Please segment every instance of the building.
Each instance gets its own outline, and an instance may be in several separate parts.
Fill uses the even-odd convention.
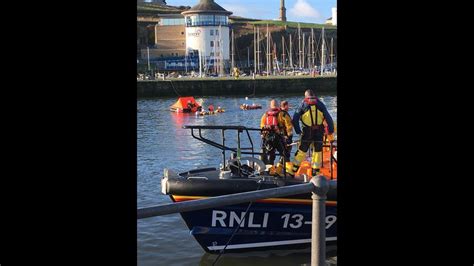
[[[337,26],[337,8],[335,7],[333,8],[332,9],[332,24],[333,26]]]
[[[326,24],[330,25],[337,26],[337,8],[332,8],[332,17],[331,17],[326,20]]]
[[[230,59],[229,52],[229,26],[228,17],[233,13],[224,9],[212,0],[200,0],[200,2],[192,8],[181,13],[184,16],[186,29],[185,28],[186,42],[186,54],[191,56],[199,54],[203,56],[207,59],[220,59],[225,61]]]
[[[185,24],[184,17],[179,14],[171,14],[167,15],[163,15],[160,19],[160,22],[155,25],[155,42],[154,51],[153,58],[161,57],[159,58],[168,57],[177,57],[185,55],[186,47]]]
[[[165,1],[155,3],[149,2],[141,3],[137,3],[137,59],[146,60],[148,56],[148,50],[151,59],[156,58],[179,56],[183,56],[185,52],[185,35],[184,18],[180,13],[190,8],[182,6],[178,7],[168,6]]]

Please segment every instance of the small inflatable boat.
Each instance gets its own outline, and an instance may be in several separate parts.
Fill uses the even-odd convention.
[[[240,107],[240,109],[245,110],[251,110],[258,109],[262,109],[262,106],[260,105],[251,104],[253,105],[243,104],[241,104]]]
[[[212,115],[220,113],[224,113],[226,111],[223,109],[218,109],[214,111],[206,111],[196,112],[196,115],[202,116],[207,115]]]

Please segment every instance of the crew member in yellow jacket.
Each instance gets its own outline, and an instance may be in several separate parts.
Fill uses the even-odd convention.
[[[334,138],[333,136],[334,130],[334,124],[332,118],[323,102],[317,99],[317,98],[312,90],[305,90],[305,97],[299,108],[294,113],[292,121],[296,133],[301,135],[299,146],[293,162],[292,174],[296,173],[301,163],[305,158],[306,153],[311,145],[313,148],[313,152],[311,160],[312,174],[314,176],[319,174],[322,163],[322,155],[323,137],[325,133],[324,121],[327,124],[328,138],[331,142]],[[300,129],[300,121],[302,125],[302,129]]]

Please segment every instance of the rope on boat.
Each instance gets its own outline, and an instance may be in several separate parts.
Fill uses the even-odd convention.
[[[223,255],[227,247],[230,243],[236,233],[240,228],[245,219],[248,212],[253,202],[254,201],[251,201],[248,206],[245,212],[243,217],[238,226],[234,231],[230,237],[226,244],[214,261],[212,265],[214,266],[222,255]],[[258,186],[256,190],[259,190],[263,180],[259,180],[258,182]]]

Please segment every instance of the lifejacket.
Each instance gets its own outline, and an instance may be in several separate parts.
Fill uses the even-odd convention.
[[[324,130],[324,125],[323,123],[325,119],[323,113],[317,109],[317,98],[315,97],[308,97],[304,99],[304,103],[306,103],[308,107],[307,109],[300,118],[304,126],[309,127],[314,130]]]
[[[278,120],[278,115],[280,111],[280,109],[278,108],[271,108],[273,109],[269,109],[266,113],[266,116],[264,126],[264,128],[269,129],[276,131],[279,131]]]

